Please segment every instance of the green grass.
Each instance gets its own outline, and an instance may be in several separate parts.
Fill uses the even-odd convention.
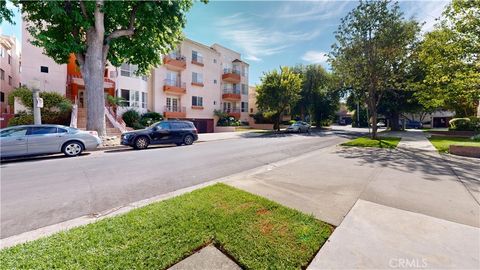
[[[124,215],[104,220],[0,251],[0,269],[165,269],[188,256],[207,244],[212,243],[231,256],[244,268],[253,269],[295,269],[304,268],[331,234],[333,227],[310,216],[249,193],[222,184],[219,184],[134,210]]]
[[[469,138],[455,137],[432,136],[431,136],[429,139],[430,141],[439,152],[448,152],[450,144],[451,145],[457,145],[472,146],[476,146],[480,147],[480,141],[473,141]]]
[[[401,139],[402,138],[394,137],[379,137],[379,139],[375,140],[372,139],[367,137],[360,137],[341,144],[343,146],[367,147],[388,148],[396,148],[396,147]]]

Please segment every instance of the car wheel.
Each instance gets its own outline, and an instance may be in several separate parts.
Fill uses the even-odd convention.
[[[64,144],[63,148],[62,146],[62,151],[66,156],[71,157],[77,156],[81,154],[84,148],[82,143],[76,141],[72,141]]]
[[[143,137],[140,137],[135,140],[134,147],[136,149],[146,149],[149,145],[149,139],[147,137],[141,136]]]
[[[194,139],[193,136],[189,135],[186,135],[184,138],[184,143],[185,145],[189,145],[193,144]]]

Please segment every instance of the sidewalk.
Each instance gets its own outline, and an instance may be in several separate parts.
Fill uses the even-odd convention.
[[[266,197],[287,206],[312,214],[319,219],[338,226],[328,243],[322,249],[310,266],[311,269],[325,268],[396,268],[390,262],[398,264],[407,261],[426,262],[425,268],[480,268],[480,205],[472,194],[472,190],[479,190],[480,181],[470,181],[470,186],[464,184],[440,155],[430,147],[431,145],[422,133],[402,132],[403,142],[398,149],[391,150],[368,148],[345,148],[337,146],[318,151],[315,155],[281,167],[274,168],[270,171],[234,180],[227,183],[250,192]],[[471,171],[480,171],[480,164],[471,164]],[[441,240],[444,233],[450,234]]]

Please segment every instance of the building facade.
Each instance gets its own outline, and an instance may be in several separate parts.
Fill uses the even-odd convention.
[[[8,96],[11,91],[15,88],[20,86],[20,48],[17,47],[17,43],[15,38],[10,36],[0,35],[0,115],[0,128],[4,128],[8,123],[9,118],[11,118],[13,111],[8,104]]]

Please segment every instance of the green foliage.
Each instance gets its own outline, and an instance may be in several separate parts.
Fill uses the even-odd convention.
[[[9,120],[8,125],[9,126],[25,125],[29,125],[34,123],[34,120],[33,115],[26,112],[20,112],[17,114]]]
[[[480,118],[476,117],[472,117],[468,118],[454,118],[449,121],[450,129],[449,127],[450,130],[465,131],[480,131]]]
[[[424,106],[434,109],[441,108],[453,110],[457,116],[464,116],[474,115],[480,96],[480,60],[479,56],[480,46],[480,5],[478,0],[472,1],[454,0],[443,13],[443,18],[433,31],[426,34],[418,53],[425,75],[425,79],[415,85],[419,91],[418,96]]]
[[[475,146],[480,147],[480,142],[478,141],[472,140],[469,138],[458,137],[454,137],[448,136],[449,137],[436,136],[432,136],[428,138],[430,141],[436,149],[440,152],[448,152],[450,144],[451,145],[473,146]]]
[[[133,210],[117,217],[103,219],[93,223],[9,248],[0,250],[1,268],[6,269],[145,269],[166,269],[208,244],[212,242],[237,261],[243,269],[305,269],[334,230],[331,226],[308,215],[286,207],[266,199],[223,184],[218,184]]]
[[[281,67],[279,72],[276,70],[266,73],[264,75],[261,79],[261,84],[257,88],[257,105],[260,111],[268,112],[272,112],[275,116],[274,129],[278,130],[282,115],[286,112],[286,110],[294,106],[300,98],[300,93],[302,86],[302,80],[300,75],[295,73],[291,68],[285,67]]]
[[[344,18],[336,33],[337,42],[332,47],[330,59],[334,74],[345,87],[352,89],[361,100],[365,100],[367,104],[372,117],[373,127],[372,137],[376,137],[377,108],[385,90],[401,88],[407,83],[405,79],[412,63],[413,50],[418,41],[418,35],[420,31],[420,25],[415,20],[405,20],[398,4],[384,0],[382,1],[363,1]]]
[[[365,147],[386,148],[396,148],[401,139],[402,138],[394,137],[381,137],[377,139],[373,139],[365,137],[361,137],[341,144],[343,146]]]
[[[135,127],[135,125],[138,127],[141,117],[139,113],[134,109],[129,109],[122,114],[122,118],[125,123],[128,127]]]
[[[274,115],[272,113],[268,113],[258,112],[250,115],[254,120],[256,124],[273,124],[274,122],[274,118],[273,120]]]
[[[15,97],[18,97],[25,107],[29,108],[33,108],[33,94],[31,90],[25,87],[21,87],[14,89],[8,96],[8,103],[10,106],[14,106],[14,103]]]
[[[3,23],[4,20],[9,23],[11,24],[15,24],[15,22],[13,20],[13,15],[14,17],[13,11],[7,8],[7,1],[5,0],[0,0],[0,24]]]
[[[109,105],[113,107],[123,107],[125,103],[125,99],[121,97],[117,96],[116,97],[109,95],[107,95],[106,100]]]
[[[218,117],[219,119],[217,122],[217,126],[240,126],[242,125],[241,121],[236,119],[233,117],[229,116],[229,114],[220,110],[214,110],[214,115]]]
[[[159,113],[155,112],[148,112],[143,114],[142,114],[141,118],[139,122],[139,123],[142,127],[143,128],[149,126],[154,123],[163,120],[163,116]]]
[[[38,94],[43,100],[43,108],[41,108],[41,112],[44,113],[48,111],[58,111],[67,112],[71,110],[72,106],[71,101],[62,95],[56,92],[46,92],[43,91]],[[14,98],[18,97],[24,106],[31,110],[33,107],[33,94],[31,90],[24,86],[15,89],[9,94],[8,101],[9,105],[14,106]]]
[[[161,56],[170,52],[183,38],[182,31],[186,22],[186,14],[193,4],[192,0],[164,1],[100,1],[101,8],[96,10],[96,1],[51,1],[45,0],[41,1],[15,0],[15,4],[22,4],[22,10],[26,20],[32,23],[28,30],[33,38],[32,44],[43,48],[46,54],[51,57],[58,63],[67,63],[70,53],[84,56],[89,46],[94,46],[92,37],[88,35],[89,31],[104,29],[105,34],[100,44],[106,48],[107,54],[106,59],[116,66],[126,63],[137,64],[140,73],[145,73],[153,67],[161,64]],[[99,20],[95,21],[96,18],[101,18],[104,22],[102,26]],[[85,8],[83,13],[82,4]],[[117,30],[126,30],[121,32]]]
[[[70,122],[70,111],[48,111],[48,110],[41,113],[42,121],[43,124],[56,124],[69,126]],[[25,125],[34,124],[33,114],[26,112],[20,112],[10,119],[7,126]]]

